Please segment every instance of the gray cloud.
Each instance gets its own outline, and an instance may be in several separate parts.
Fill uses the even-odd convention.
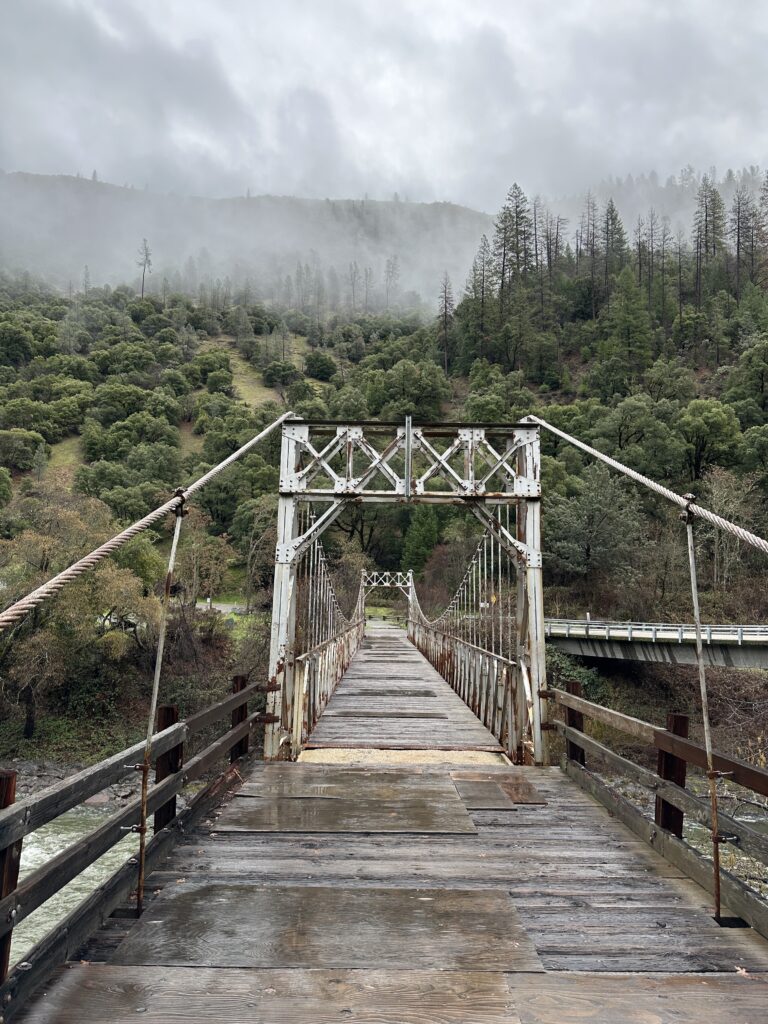
[[[496,210],[511,180],[519,180],[529,192],[576,192],[607,176],[656,169],[663,178],[689,162],[700,167],[765,163],[768,159],[768,103],[762,81],[768,31],[768,8],[757,0],[727,6],[718,0],[679,0],[673,5],[650,0],[477,0],[471,6],[454,0],[282,0],[4,0],[0,38],[0,168],[48,173],[98,172],[103,179],[159,190],[220,195],[264,192],[322,197],[404,195],[414,199],[447,199]]]

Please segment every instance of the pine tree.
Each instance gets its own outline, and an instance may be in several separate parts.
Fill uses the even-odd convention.
[[[494,266],[494,274],[498,297],[498,321],[503,324],[506,312],[508,293],[513,227],[511,206],[507,200],[502,208],[494,225],[494,231],[492,247]]]
[[[649,316],[643,300],[643,295],[630,268],[626,267],[619,276],[605,318],[609,338],[616,347],[616,354],[625,361],[630,372],[635,375],[647,367],[650,361],[651,325]]]
[[[402,562],[402,567],[404,571],[411,569],[417,574],[421,572],[438,541],[439,533],[437,516],[431,505],[418,505],[414,511],[404,539]]]
[[[754,234],[755,210],[751,193],[742,183],[735,190],[729,217],[729,233],[734,249],[735,299],[740,302],[744,278],[752,279],[754,264]]]
[[[451,282],[446,270],[442,279],[439,300],[438,325],[439,330],[438,339],[443,352],[444,370],[447,376],[449,372],[449,362],[450,330],[453,322],[454,312],[454,301]]]
[[[627,244],[626,233],[614,201],[611,197],[606,205],[603,217],[602,234],[603,256],[603,286],[605,295],[609,297],[612,287],[612,279],[616,277],[625,264],[627,256]]]

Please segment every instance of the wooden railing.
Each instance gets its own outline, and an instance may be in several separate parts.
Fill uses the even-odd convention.
[[[8,1022],[27,997],[97,929],[119,905],[130,898],[138,879],[138,859],[132,855],[123,866],[47,934],[13,969],[9,969],[13,929],[132,831],[140,829],[141,801],[138,796],[109,816],[101,825],[18,882],[23,838],[129,775],[139,776],[145,745],[143,741],[39,793],[15,803],[15,771],[0,774],[0,974],[0,1020]],[[193,825],[216,799],[229,780],[231,765],[248,752],[253,729],[271,718],[260,710],[249,712],[248,704],[268,689],[262,682],[248,684],[244,677],[234,677],[232,695],[180,722],[174,706],[158,708],[158,731],[152,738],[152,757],[155,763],[155,781],[148,791],[148,811],[154,814],[154,835],[147,845],[146,866],[149,870],[163,858],[184,829]],[[176,812],[176,797],[185,786],[207,774],[225,757],[230,765],[190,799],[181,815]],[[192,739],[205,731],[204,748],[185,761],[185,752]],[[226,720],[228,729],[211,742],[208,731]]]
[[[707,758],[704,746],[687,738],[688,720],[685,715],[669,714],[666,729],[583,699],[579,683],[568,683],[567,691],[547,689],[544,695],[564,710],[564,720],[551,723],[566,740],[565,770],[570,776],[669,861],[712,893],[714,885],[712,863],[683,839],[685,815],[700,825],[712,827],[710,799],[702,799],[685,787],[688,764],[707,771]],[[731,910],[763,935],[768,937],[768,902],[754,889],[730,872],[722,870],[721,881],[724,902]],[[728,844],[763,865],[768,865],[768,835],[719,811],[717,816],[718,832],[715,842]],[[585,731],[584,719],[601,724],[654,748],[657,754],[657,772],[652,771],[617,753]],[[653,822],[587,767],[591,757],[597,758],[626,777],[648,789],[656,797]],[[714,751],[714,770],[730,782],[762,797],[768,797],[768,770],[722,753]]]

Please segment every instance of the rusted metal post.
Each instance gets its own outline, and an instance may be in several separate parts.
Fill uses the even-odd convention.
[[[250,737],[247,735],[241,739],[231,748],[230,755],[230,763],[233,763],[241,757],[247,755],[249,749]],[[248,706],[246,702],[232,712],[231,724],[233,729],[245,721],[248,716]],[[237,675],[233,677],[232,685],[233,693],[236,694],[242,691],[247,686],[247,677],[242,675]]]
[[[0,899],[10,895],[17,887],[22,847],[22,840],[20,839],[0,851]],[[0,810],[10,807],[15,801],[17,774],[16,770],[0,770]],[[9,970],[13,931],[12,929],[0,939],[0,984],[5,981]]]
[[[682,839],[683,833],[684,812],[657,795],[655,803],[655,823]],[[686,779],[686,760],[659,749],[657,771],[660,778],[674,783],[684,788]],[[667,730],[675,735],[687,738],[689,734],[689,716],[671,712],[667,717]]]
[[[568,727],[583,732],[584,728],[584,717],[582,712],[566,707],[565,712],[565,722]],[[586,762],[584,749],[572,740],[566,739],[566,754],[568,758],[583,766]],[[565,685],[568,693],[578,697],[583,697],[582,683],[570,679]]]
[[[161,612],[158,641],[143,761],[140,767],[141,773],[141,801],[140,820],[137,829],[139,836],[138,874],[136,912],[139,917],[143,911],[146,859],[146,840],[148,813],[149,778],[151,763],[152,741],[155,725],[155,721],[167,628],[168,610],[170,604],[173,576],[182,523],[186,512],[183,502],[175,510],[176,517],[167,570]]]
[[[171,748],[164,754],[159,755],[156,761],[155,774],[156,783],[181,770],[183,763],[183,742]],[[176,795],[155,810],[153,822],[155,833],[165,827],[176,817],[177,811]],[[178,705],[159,705],[157,712],[157,730],[161,731],[174,725],[179,721]]]
[[[703,728],[707,761],[711,811],[711,831],[713,862],[714,919],[719,923],[721,915],[721,893],[718,810],[717,780],[720,774],[714,770],[713,752],[708,704],[708,697],[703,648],[702,632],[698,589],[692,512],[688,508],[680,514],[686,525],[691,589],[696,639],[696,651],[699,677]],[[694,499],[694,495],[688,494],[683,496],[690,504]]]

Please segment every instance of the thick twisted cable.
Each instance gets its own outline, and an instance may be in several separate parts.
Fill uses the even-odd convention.
[[[86,555],[0,613],[0,630],[7,628],[21,620],[30,611],[59,592],[69,583],[94,567],[129,541],[175,511],[190,497],[197,492],[227,467],[247,453],[256,445],[270,434],[286,420],[295,416],[288,411],[224,460],[186,488],[178,492],[175,496]]]
[[[732,534],[741,540],[768,555],[768,541],[699,505],[689,501],[684,497],[590,446],[534,415],[530,415],[524,418],[524,422],[533,422],[594,458],[598,459],[617,471],[625,475],[697,517]]]

